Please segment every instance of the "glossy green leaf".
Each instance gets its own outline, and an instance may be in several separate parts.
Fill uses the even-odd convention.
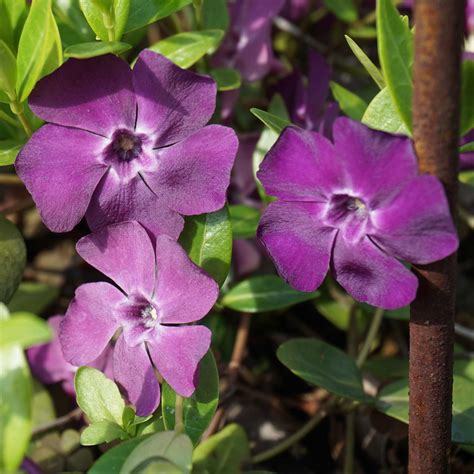
[[[118,42],[90,42],[88,43],[84,43],[72,45],[68,47],[64,50],[64,56],[67,57],[83,59],[99,56],[111,53],[118,55],[132,48],[132,46],[126,43]]]
[[[131,0],[130,5],[128,18],[125,29],[125,32],[129,32],[166,17],[190,4],[192,0]]]
[[[94,423],[88,426],[81,434],[80,441],[82,445],[87,446],[96,445],[109,442],[116,439],[124,439],[129,438],[127,434],[118,424],[105,420]]]
[[[32,424],[32,416],[31,409],[32,393],[31,378],[27,362],[22,349],[18,346],[8,346],[0,350],[0,472],[16,472],[28,447]],[[3,323],[9,318],[7,309],[2,304],[0,319]]]
[[[229,208],[229,212],[232,228],[233,235],[235,239],[249,239],[255,237],[260,217],[260,211],[257,209],[249,206],[241,205],[231,205]]]
[[[54,70],[62,64],[62,46],[58,28],[51,9],[51,0],[33,0],[31,7],[20,38],[18,50],[17,65],[17,81],[16,88],[19,101],[22,102],[26,100],[37,81]]]
[[[232,229],[227,208],[226,206],[222,209],[211,213],[187,217],[185,221],[185,226],[183,231],[180,236],[180,243],[187,252],[193,262],[202,268],[214,278],[220,286],[223,284],[229,271],[232,251]]]
[[[17,156],[23,144],[17,141],[12,139],[6,140],[0,140],[0,166],[6,166],[14,164]]]
[[[105,452],[94,464],[89,470],[87,474],[105,474],[120,473],[122,467],[125,462],[133,450],[143,441],[148,438],[145,436],[140,437],[125,441]]]
[[[371,60],[366,54],[357,44],[353,39],[346,35],[345,36],[346,40],[349,46],[354,54],[365,69],[379,87],[381,89],[385,88],[385,81],[381,72],[379,69]]]
[[[256,108],[251,108],[250,112],[265,124],[265,125],[278,134],[282,132],[285,127],[291,125],[290,121],[284,118],[278,116],[266,111]]]
[[[21,32],[28,13],[27,5],[27,1],[11,0],[0,0],[0,39],[4,41],[10,47],[13,52],[17,52],[17,47]]]
[[[461,101],[460,137],[474,128],[474,101],[472,96],[474,88],[474,61],[465,59],[462,64],[462,78]]]
[[[14,55],[11,50],[8,46],[4,41],[0,40],[0,90],[6,93],[9,97],[13,99],[15,95],[16,75],[16,60]]]
[[[0,322],[0,349],[13,345],[17,345],[24,349],[39,344],[45,343],[52,339],[53,335],[49,326],[45,321],[31,313],[22,312],[12,313],[10,318]]]
[[[185,32],[170,36],[147,48],[163,55],[177,65],[183,68],[188,68],[197,62],[207,53],[216,49],[224,34],[222,30],[207,30],[195,32]]]
[[[474,381],[458,375],[454,375],[453,380],[453,398],[452,441],[461,444],[474,444],[474,401],[472,395],[474,388]],[[409,405],[408,390],[408,380],[404,379],[393,383],[383,388],[380,392],[377,398],[376,405],[377,409],[388,415],[408,424],[408,409]]]
[[[202,0],[201,11],[202,20],[203,28],[210,29],[220,29],[226,31],[229,25],[229,15],[227,5],[227,0]]]
[[[80,43],[95,41],[96,36],[86,20],[80,8],[79,0],[55,0],[53,3],[53,12],[55,16],[62,42],[65,47]]]
[[[120,41],[125,30],[128,19],[130,3],[130,0],[114,0],[113,4],[114,16],[114,23],[115,21],[114,29],[115,35],[114,37],[115,41]]]
[[[256,313],[270,311],[285,308],[295,304],[315,298],[320,294],[317,292],[301,292],[294,289],[285,283],[282,279],[275,275],[265,275],[252,277],[241,282],[235,286],[222,298],[221,303],[225,306],[238,311]]]
[[[26,249],[24,241],[20,233],[14,224],[9,221],[0,215],[0,262],[2,262],[0,269],[0,302],[8,303],[16,290],[21,280],[26,261]]]
[[[413,59],[413,45],[412,34],[407,23],[401,18],[396,8],[391,0],[377,0],[377,29],[378,49],[379,57],[387,87],[394,104],[403,121],[410,131],[412,127],[412,88],[413,90],[411,71]]]
[[[354,360],[341,350],[321,340],[313,338],[296,338],[282,344],[277,351],[277,356],[280,361],[297,376],[310,383],[319,386],[336,395],[366,403],[371,400],[364,392],[362,384],[362,375]]]
[[[328,10],[332,12],[336,17],[345,22],[351,23],[357,20],[358,16],[356,5],[353,0],[324,0],[324,3]]]
[[[167,461],[179,468],[181,473],[186,474],[191,472],[193,446],[191,441],[187,435],[169,431],[167,432],[157,433],[144,440],[137,446],[133,450],[126,460],[121,469],[119,474],[130,474],[140,472],[144,469],[151,466],[149,464],[159,461]]]
[[[336,101],[338,102],[341,109],[346,115],[355,120],[360,121],[362,118],[367,107],[367,105],[365,101],[357,95],[350,91],[344,87],[336,83],[331,81],[330,84],[331,91]]]
[[[406,127],[394,105],[388,89],[386,88],[380,91],[369,104],[362,118],[363,123],[372,128],[391,133],[410,135]]]
[[[241,86],[241,77],[239,71],[235,69],[225,68],[220,68],[216,69],[212,69],[210,72],[211,77],[214,79],[217,85],[218,91],[225,91],[237,89]]]
[[[238,424],[230,424],[216,434],[207,439],[202,443],[198,445],[193,454],[193,474],[205,474],[209,473],[216,474],[240,474],[242,466],[250,458],[250,452],[248,440],[245,432]]]
[[[377,31],[374,27],[356,23],[354,27],[348,28],[347,32],[349,36],[354,38],[367,39],[376,39],[377,35]]]
[[[461,153],[474,152],[474,140],[473,142],[467,143],[459,148],[459,153]]]
[[[28,312],[36,314],[40,314],[59,296],[59,290],[55,288],[42,283],[32,282],[22,282],[13,296],[8,305],[9,311],[12,313],[22,311]]]
[[[118,388],[117,385],[98,370],[91,367],[80,367],[76,373],[75,378],[75,387],[77,398],[77,402],[82,411],[87,415],[91,424],[101,421],[109,421],[121,425],[122,421],[122,415],[125,405]]]
[[[115,31],[109,32],[106,26],[105,22],[110,20],[106,20],[104,16],[111,16],[113,0],[79,0],[81,9],[88,23],[99,39],[105,42],[115,40]]]
[[[192,396],[183,400],[183,420],[186,434],[189,436],[194,445],[197,444],[201,436],[208,426],[217,408],[219,393],[219,378],[216,363],[213,355],[210,350],[199,363],[199,384],[196,390]],[[175,425],[175,404],[176,396],[174,391],[165,382],[162,386],[162,407],[164,423],[167,430],[173,430]]]

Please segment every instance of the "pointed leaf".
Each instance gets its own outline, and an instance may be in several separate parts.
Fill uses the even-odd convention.
[[[331,81],[330,84],[331,91],[335,99],[338,103],[343,112],[348,116],[353,119],[359,121],[361,120],[367,107],[366,102],[361,98],[352,92],[340,85],[336,83]]]
[[[87,446],[96,445],[109,442],[116,439],[125,439],[129,436],[118,424],[105,420],[103,421],[96,422],[88,426],[81,434],[80,441],[82,445]]]
[[[116,42],[94,42],[82,43],[69,46],[64,51],[64,56],[68,57],[81,59],[99,56],[111,53],[118,55],[132,48],[132,46],[126,43],[114,41]]]

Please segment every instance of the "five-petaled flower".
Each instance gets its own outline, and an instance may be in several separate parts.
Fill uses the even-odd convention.
[[[215,211],[223,206],[238,143],[234,130],[218,125],[205,126],[215,109],[216,85],[211,78],[181,69],[162,56],[144,49],[132,70],[127,63],[112,55],[84,60],[70,59],[57,70],[39,82],[30,97],[29,104],[34,113],[49,123],[36,131],[17,157],[16,170],[30,192],[46,225],[53,231],[61,232],[71,230],[85,215],[90,228],[96,230],[107,224],[129,220],[139,221],[153,235],[165,234],[177,238],[183,227],[183,216]]]
[[[136,222],[126,222],[108,226],[81,239],[77,245],[78,252],[85,260],[114,281],[120,289],[108,283],[102,282],[84,284],[78,288],[61,325],[60,339],[65,359],[75,365],[86,365],[100,354],[117,331],[121,330],[114,349],[113,360],[114,379],[123,387],[130,402],[136,406],[138,416],[144,416],[153,412],[159,404],[160,390],[155,373],[155,369],[178,394],[189,398],[195,390],[198,364],[210,347],[211,333],[205,326],[186,324],[199,320],[209,312],[218,297],[218,285],[190,260],[179,244],[167,236],[157,236],[155,248],[144,228]]]
[[[364,125],[346,118],[338,118],[333,129],[333,143],[319,134],[294,127],[286,128],[261,165],[258,175],[268,194],[279,198],[276,202],[270,204],[261,220],[258,235],[274,262],[281,276],[294,287],[303,291],[311,291],[320,286],[329,268],[340,285],[357,300],[388,309],[398,308],[408,304],[415,298],[418,280],[398,259],[417,264],[426,264],[446,257],[456,250],[458,241],[442,185],[436,177],[418,174],[417,162],[411,141],[407,138],[369,129]]]

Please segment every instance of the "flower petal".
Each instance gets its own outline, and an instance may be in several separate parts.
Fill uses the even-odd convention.
[[[65,360],[76,366],[89,364],[100,356],[114,334],[119,325],[114,316],[118,307],[126,301],[124,295],[116,288],[105,282],[83,284],[77,288],[75,295],[67,310],[65,317],[61,323],[59,336]]]
[[[133,71],[133,82],[137,98],[138,108],[137,127],[138,131],[155,135],[156,146],[163,146],[175,143],[189,136],[204,126],[210,119],[215,109],[216,85],[212,79],[180,68],[163,56],[148,50],[144,50],[140,54]]]
[[[371,129],[360,123],[344,117],[340,117],[334,122],[333,131],[335,149],[345,169],[346,183],[352,194],[363,199],[372,208],[376,208],[391,198],[410,180],[418,175],[417,161],[411,140],[406,137],[398,136]]]
[[[341,286],[358,301],[386,309],[396,309],[408,305],[415,298],[418,285],[418,279],[396,259],[385,254],[372,243],[367,237],[357,243],[351,244],[345,241],[339,233],[335,243],[332,260],[334,276]]]
[[[74,127],[91,131],[107,137],[111,136],[114,130],[122,128],[134,129],[136,114],[136,100],[133,90],[131,69],[126,62],[113,55],[107,55],[88,59],[70,59],[58,69],[38,82],[29,99],[29,104],[33,112],[45,121],[61,125]],[[77,149],[71,147],[71,153]]]
[[[96,189],[86,214],[88,225],[94,231],[110,224],[132,220],[138,221],[154,236],[165,234],[177,239],[184,226],[184,219],[177,213],[169,209],[147,186],[139,175],[134,178],[122,182],[116,173],[108,172],[102,179]]]
[[[453,253],[458,248],[458,240],[446,197],[442,186],[438,179],[433,176],[424,175],[417,177],[408,183],[388,207],[382,208],[371,215],[372,222],[376,229],[372,236],[375,241],[390,254],[416,264],[425,264],[442,259]]]
[[[145,181],[159,197],[164,202],[172,209],[182,214],[191,215],[211,212],[222,208],[225,203],[227,189],[229,185],[231,169],[237,152],[238,142],[235,132],[230,128],[217,125],[212,125],[203,128],[185,140],[175,145],[157,151],[158,163],[158,170],[152,173],[144,172],[143,176]]]
[[[128,294],[133,293],[138,294],[142,293],[144,297],[149,297],[153,292],[155,280],[154,251],[150,238],[144,228],[138,223],[133,221],[110,225],[79,240],[76,247],[78,252],[84,260],[110,278]]]
[[[340,188],[344,186],[342,179],[341,166],[338,161],[332,144],[321,135],[294,127],[288,127],[282,133],[276,143],[266,155],[257,174],[264,187],[267,194],[286,200],[301,201],[324,201],[334,188]]]
[[[210,277],[199,267],[192,262],[179,244],[166,236],[159,236],[156,241],[157,282],[154,300],[159,308],[159,323],[171,324],[187,323],[199,320],[207,314],[217,300],[219,289],[215,281]]]
[[[162,326],[159,334],[156,340],[148,344],[150,354],[153,362],[160,373],[169,385],[181,396],[188,397],[194,393],[197,383],[197,370],[199,362],[209,349],[211,340],[211,332],[207,327],[201,326]]]
[[[107,169],[106,165],[100,163],[99,157],[106,143],[104,139],[96,135],[84,131],[47,124],[34,133],[30,139],[20,152],[15,164],[16,171],[32,196],[47,227],[56,232],[63,232],[71,230],[81,219],[84,215],[88,206],[95,188]]]
[[[320,219],[324,208],[323,204],[299,202],[274,202],[269,205],[261,219],[257,235],[275,264],[280,276],[295,288],[301,291],[315,291],[323,281],[328,270],[332,245],[337,231],[331,228],[324,227]]]
[[[139,416],[147,416],[153,413],[158,406],[160,401],[160,388],[144,343],[132,348],[126,344],[125,339],[122,334],[115,345],[113,359],[114,377],[124,390],[128,399],[136,408],[136,414]]]
[[[331,68],[324,57],[320,54],[310,49],[308,55],[308,90],[307,94],[308,100],[307,108],[308,112],[308,118],[310,122],[310,128],[314,129],[316,125],[320,121],[323,110],[324,103],[328,95],[329,89],[329,82],[331,75]]]

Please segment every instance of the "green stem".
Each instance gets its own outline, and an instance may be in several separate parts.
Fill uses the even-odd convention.
[[[103,13],[103,19],[104,25],[107,31],[108,39],[108,41],[112,42],[115,41],[115,21],[113,17],[113,14],[109,13]]]
[[[373,317],[363,345],[358,355],[356,362],[357,366],[360,367],[364,364],[367,358],[370,353],[373,343],[378,333],[382,320],[383,320],[384,310],[378,307]]]
[[[175,412],[175,425],[174,429],[176,433],[181,433],[184,431],[183,412],[183,397],[177,394],[176,393]]]
[[[25,114],[24,113],[23,105],[16,100],[14,100],[10,102],[10,107],[12,111],[18,118],[28,138],[32,135],[32,129]]]

